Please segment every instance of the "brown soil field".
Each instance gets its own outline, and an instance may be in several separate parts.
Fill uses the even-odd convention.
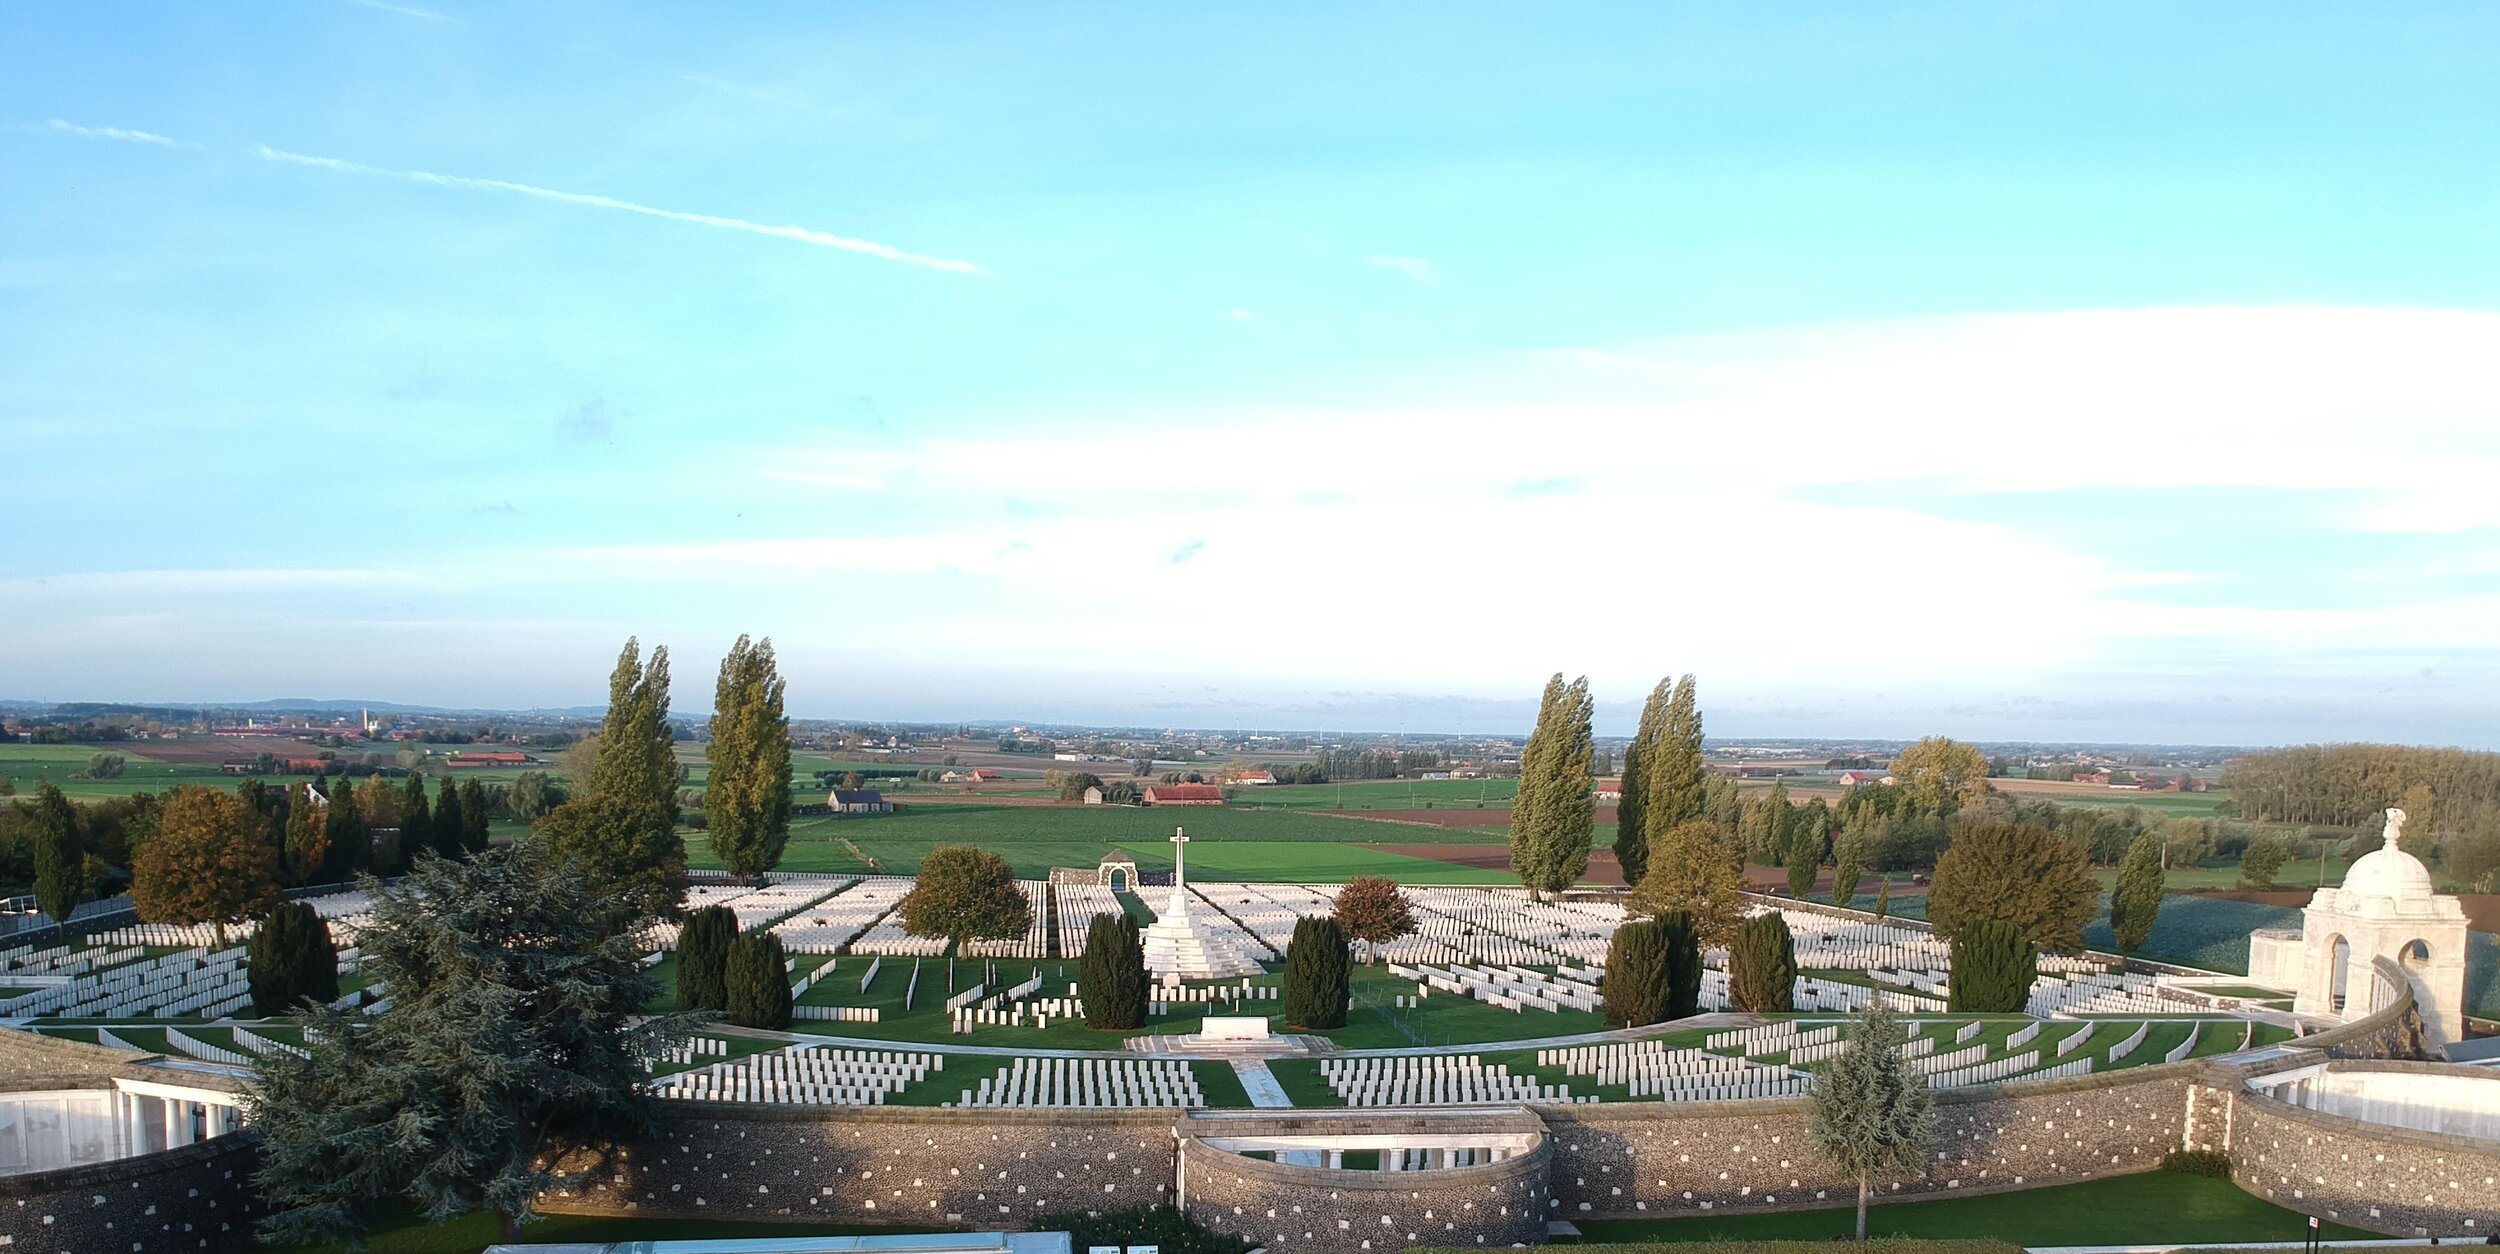
[[[2223,890],[2199,890],[2189,895],[2240,901],[2282,907],[2305,907],[2312,898],[2313,889],[2263,891],[2227,889]],[[2500,935],[2500,894],[2462,894],[2459,898],[2472,930]]]
[[[149,741],[92,746],[97,752],[120,752],[127,756],[174,764],[215,765],[229,758],[250,758],[266,752],[281,758],[316,756],[323,748],[308,742],[278,737],[224,738],[175,741]],[[368,750],[360,746],[332,751],[352,760]],[[388,754],[398,746],[375,746],[373,751]]]

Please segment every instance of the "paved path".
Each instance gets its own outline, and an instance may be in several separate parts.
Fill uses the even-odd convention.
[[[1230,1065],[1240,1079],[1253,1107],[1262,1108],[1292,1107],[1294,1103],[1263,1060],[1253,1059],[1233,1059]]]

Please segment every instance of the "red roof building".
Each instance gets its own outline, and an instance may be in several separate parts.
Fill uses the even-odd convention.
[[[521,752],[490,751],[486,752],[456,752],[448,756],[447,765],[453,768],[476,768],[530,765],[534,760],[529,754]]]
[[[1145,803],[1150,806],[1165,805],[1200,806],[1225,804],[1223,791],[1217,786],[1205,784],[1159,784],[1147,787],[1144,794]]]

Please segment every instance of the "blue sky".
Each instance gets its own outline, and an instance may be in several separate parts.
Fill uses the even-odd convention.
[[[499,705],[590,703],[624,634],[672,645],[687,709],[731,637],[773,635],[803,714],[1424,729],[1515,728],[1547,671],[1591,674],[1612,730],[1660,673],[1698,671],[1715,732],[2250,742],[2354,738],[2500,744],[2500,11],[2487,5],[1093,6],[487,4],[280,0],[249,6],[18,2],[0,13],[0,568],[0,697],[235,700],[280,695]]]

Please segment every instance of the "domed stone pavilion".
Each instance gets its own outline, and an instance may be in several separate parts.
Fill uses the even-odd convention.
[[[2426,866],[2398,846],[2406,812],[2390,808],[2382,847],[2354,862],[2340,887],[2319,889],[2305,910],[2301,930],[2263,929],[2251,935],[2250,976],[2255,983],[2294,991],[2296,1013],[2349,1018],[2371,1012],[2372,961],[2382,956],[2396,961],[2413,983],[2431,1049],[2463,1038],[2467,918],[2457,897],[2438,895]]]

